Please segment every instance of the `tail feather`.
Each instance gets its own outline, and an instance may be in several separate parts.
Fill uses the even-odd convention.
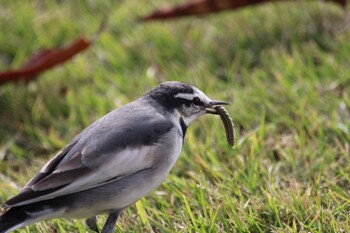
[[[25,224],[26,220],[27,222],[28,216],[23,207],[14,207],[10,209],[2,215],[0,217],[0,233],[6,233],[14,230],[27,224]]]
[[[36,203],[29,204],[21,206],[12,207],[6,212],[0,216],[0,233],[7,233],[13,231],[17,229],[39,221],[49,219],[54,217],[58,217],[65,211],[61,208],[55,208],[52,204],[60,205],[60,202],[56,203],[53,199],[48,201],[44,201]]]

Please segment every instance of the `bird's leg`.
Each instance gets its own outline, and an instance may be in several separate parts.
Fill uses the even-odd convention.
[[[102,230],[102,233],[112,233],[115,227],[115,225],[121,212],[123,211],[121,210],[117,210],[114,212],[110,213],[106,222]]]
[[[98,233],[99,233],[99,230],[97,224],[97,216],[92,216],[94,217],[91,217],[87,219],[86,218],[86,222],[85,220],[87,227],[88,225],[88,228]]]

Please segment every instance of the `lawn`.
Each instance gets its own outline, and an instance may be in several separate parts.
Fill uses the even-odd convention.
[[[91,48],[63,65],[45,72],[29,85],[23,83],[0,86],[0,203],[15,195],[20,189],[47,161],[85,127],[111,110],[135,99],[161,82],[171,80],[187,82],[203,90],[209,97],[232,102],[227,108],[236,126],[237,146],[234,150],[226,143],[224,129],[219,117],[205,116],[194,122],[188,129],[181,156],[165,182],[148,196],[123,212],[115,232],[350,232],[350,31],[345,29],[343,11],[334,4],[304,1],[271,4],[199,18],[190,18],[163,22],[137,23],[137,17],[149,13],[157,7],[166,5],[168,1],[62,1],[46,0],[18,1],[4,0],[0,9],[0,70],[20,67],[32,53],[43,47],[60,47],[83,35],[92,38],[102,20],[108,18],[108,26]],[[17,232],[89,232],[82,220],[55,219],[22,228]],[[105,217],[99,217],[99,226],[103,224]]]

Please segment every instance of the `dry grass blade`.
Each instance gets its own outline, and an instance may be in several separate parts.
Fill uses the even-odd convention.
[[[224,125],[226,134],[226,137],[228,144],[234,147],[235,147],[235,134],[234,125],[232,119],[224,107],[220,106],[214,106],[215,109],[219,115]]]

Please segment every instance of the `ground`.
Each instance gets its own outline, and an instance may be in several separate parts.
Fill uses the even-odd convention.
[[[0,203],[15,195],[24,184],[57,152],[85,127],[111,110],[135,99],[162,81],[173,80],[188,82],[203,90],[209,97],[232,102],[227,108],[236,126],[237,145],[235,149],[227,145],[223,126],[219,117],[205,116],[193,123],[188,130],[182,153],[179,160],[165,182],[156,190],[125,211],[117,225],[116,232],[350,232],[350,33],[344,25],[344,12],[334,4],[307,1],[272,4],[204,17],[162,22],[140,23],[136,19],[169,2],[163,1],[74,1],[3,1],[0,10],[0,70],[20,67],[32,53],[43,47],[60,47],[82,35],[92,37],[97,30],[101,21],[107,18],[108,26],[90,49],[62,66],[47,71],[30,84],[9,84],[0,88]],[[23,228],[19,232],[85,232],[89,231],[82,220],[69,220],[55,219]],[[101,226],[106,217],[101,217],[98,222]]]

